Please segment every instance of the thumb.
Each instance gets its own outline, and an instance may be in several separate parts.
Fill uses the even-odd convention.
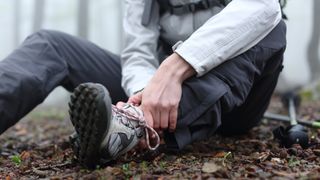
[[[130,103],[140,105],[142,100],[142,92],[138,92],[138,93],[132,96],[128,99],[128,103]]]

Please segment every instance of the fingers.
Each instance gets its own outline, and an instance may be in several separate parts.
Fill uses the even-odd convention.
[[[124,102],[120,101],[118,102],[117,102],[116,106],[117,108],[121,108],[126,104]]]
[[[177,122],[178,112],[178,107],[174,107],[176,108],[172,108],[172,109],[169,116],[169,131],[172,132],[176,129]]]
[[[152,113],[153,117],[153,128],[157,130],[158,129],[160,129],[160,121],[161,123],[160,119],[161,113],[160,115],[161,111],[157,112],[159,111],[156,111]]]
[[[143,105],[149,108],[143,108],[143,110],[146,120],[148,123],[148,125],[151,125],[151,120],[152,122],[152,127],[156,130],[164,130],[169,129],[171,132],[175,130],[176,128],[178,112],[178,105],[166,106],[159,106],[155,107],[151,105]]]
[[[161,113],[159,113],[160,126],[159,129],[163,129],[164,130],[168,128],[169,122],[169,111],[167,109],[163,109],[165,110],[161,111]]]
[[[131,103],[135,105],[140,105],[141,104],[142,96],[142,92],[139,92],[129,98],[128,101],[128,103]]]
[[[169,105],[164,106],[160,109],[159,114],[159,121],[160,123],[159,128],[160,130],[164,130],[169,129],[171,132],[175,130],[176,128],[178,112],[178,105],[175,103],[168,103]],[[154,124],[156,124],[157,120],[154,119]]]

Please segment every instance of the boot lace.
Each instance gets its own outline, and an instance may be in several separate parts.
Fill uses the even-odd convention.
[[[132,128],[136,129],[136,127],[129,122],[131,121],[130,120],[138,122],[138,127],[144,128],[146,136],[145,135],[147,145],[150,150],[156,150],[160,144],[160,138],[157,132],[151,127],[147,124],[145,119],[142,113],[137,112],[136,114],[139,114],[138,118],[137,115],[134,114],[129,111],[128,111],[123,108],[119,108],[114,105],[112,105],[112,112],[113,110],[115,114],[125,118],[129,121],[127,122],[123,122],[123,118],[121,118],[121,120],[127,127],[130,123],[131,129]],[[150,132],[155,136],[156,140],[156,144],[153,146],[151,145],[150,140],[150,136],[149,134]],[[136,107],[131,104],[125,104],[126,108],[131,108],[136,111]]]

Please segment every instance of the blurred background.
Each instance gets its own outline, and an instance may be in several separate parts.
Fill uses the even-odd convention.
[[[26,37],[32,33],[41,29],[52,29],[61,31],[88,39],[102,47],[110,51],[119,54],[121,47],[121,35],[122,4],[123,2],[119,0],[39,0],[0,0],[0,24],[2,24],[2,28],[0,28],[0,61],[8,55],[13,50],[20,45]],[[61,87],[56,89],[50,95],[42,106],[43,107],[65,107],[68,100],[68,92]]]
[[[116,53],[120,53],[122,38],[121,23],[123,8],[123,1],[119,0],[18,0],[0,0],[0,24],[2,24],[2,28],[0,28],[0,61],[4,58],[14,49],[30,34],[40,29],[53,29],[58,30],[88,39],[102,47]],[[314,0],[304,1],[298,0],[288,0],[287,7],[283,10],[288,17],[287,26],[287,35],[288,43],[287,50],[285,54],[285,68],[280,79],[277,91],[283,91],[301,86],[313,89],[318,86],[317,81],[320,71],[319,51],[320,23],[320,13],[320,0]],[[47,99],[42,106],[51,107],[65,107],[68,99],[68,93],[61,88],[57,88]]]

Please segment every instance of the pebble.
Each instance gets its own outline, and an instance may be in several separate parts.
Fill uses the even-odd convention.
[[[288,158],[287,157],[288,154],[286,149],[281,149],[279,153],[279,157],[282,159]]]

